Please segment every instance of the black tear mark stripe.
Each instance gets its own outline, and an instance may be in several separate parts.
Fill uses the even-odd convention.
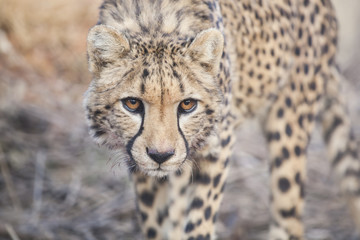
[[[184,141],[186,149],[186,154],[185,159],[187,159],[190,149],[189,151],[189,146],[184,134],[183,133],[180,126],[180,113],[178,113],[177,116],[177,120],[178,130]]]
[[[144,129],[143,124],[144,124],[145,110],[141,115],[142,118],[140,127],[138,133],[128,142],[126,146],[126,150],[130,158],[129,162],[128,163],[131,168],[130,169],[130,170],[134,170],[134,168],[136,165],[135,160],[134,162],[133,156],[131,152],[133,145],[135,141],[142,133]]]

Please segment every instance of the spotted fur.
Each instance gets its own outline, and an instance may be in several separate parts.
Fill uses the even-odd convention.
[[[347,199],[360,229],[360,164],[345,105],[339,93],[340,78],[336,66],[337,23],[330,0],[226,0],[220,1],[182,0],[156,0],[150,1],[118,0],[105,0],[101,6],[99,23],[90,30],[88,38],[89,68],[93,75],[93,80],[86,94],[84,102],[91,134],[98,143],[114,151],[127,165],[134,181],[139,218],[144,235],[147,239],[214,239],[214,226],[224,190],[231,150],[235,140],[234,129],[246,119],[256,117],[261,120],[269,151],[271,176],[271,220],[269,239],[304,239],[302,220],[304,200],[306,150],[311,134],[315,117],[322,112],[324,138],[334,170],[339,179],[340,187]]]

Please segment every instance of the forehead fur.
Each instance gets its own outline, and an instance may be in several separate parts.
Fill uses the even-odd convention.
[[[212,4],[205,4],[200,0],[184,0],[180,1],[166,0],[140,1],[126,0],[106,0],[101,7],[99,23],[111,26],[126,34],[136,35],[163,36],[169,35],[180,36],[189,36],[194,35],[200,30],[214,27],[213,22],[214,18],[211,9],[213,8]],[[191,8],[185,7],[183,6],[191,6]]]
[[[184,53],[192,41],[186,41],[174,42],[163,40],[159,42],[149,40],[148,42],[142,41],[134,41],[131,45],[131,52],[127,58],[127,68],[120,67],[124,64],[124,59],[120,59],[114,64],[119,66],[119,72],[115,73],[111,66],[109,70],[110,72],[109,78],[114,79],[112,75],[123,76],[117,81],[120,81],[119,86],[122,92],[132,97],[138,97],[150,103],[172,104],[183,100],[187,98],[203,95],[212,91],[217,92],[216,81],[208,74],[203,71],[198,67],[195,67],[191,59],[186,57]]]

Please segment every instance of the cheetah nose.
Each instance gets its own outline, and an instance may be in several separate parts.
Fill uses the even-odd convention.
[[[146,151],[149,157],[159,164],[161,164],[171,158],[171,156],[173,156],[175,152],[175,150],[173,149],[170,150],[165,152],[159,152],[155,149],[150,149],[146,148]]]

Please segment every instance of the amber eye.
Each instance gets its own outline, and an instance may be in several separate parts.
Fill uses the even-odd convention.
[[[182,113],[189,113],[195,110],[195,109],[197,105],[197,100],[191,99],[185,99],[187,100],[182,101],[179,106],[179,112]]]
[[[122,101],[125,108],[126,109],[131,112],[137,112],[135,113],[141,112],[143,108],[142,107],[143,105],[141,101],[137,99],[133,98],[125,98],[127,99],[123,99]]]

